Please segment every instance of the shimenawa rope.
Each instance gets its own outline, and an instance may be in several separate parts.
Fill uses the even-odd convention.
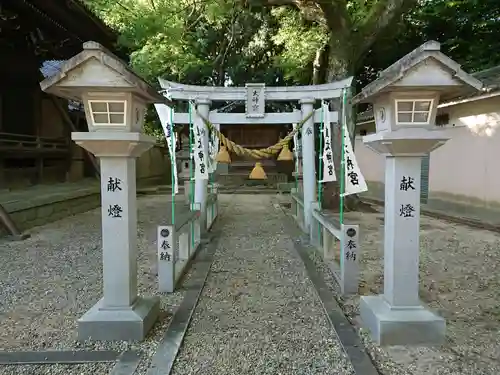
[[[202,115],[196,110],[197,114],[203,121],[209,130],[215,132],[222,143],[228,150],[239,156],[248,156],[256,159],[269,158],[276,154],[286,145],[290,142],[298,131],[302,128],[303,124],[313,116],[314,111],[308,114],[301,122],[297,124],[297,127],[278,143],[263,149],[250,149],[242,147],[229,139],[217,129],[215,127],[211,122]]]

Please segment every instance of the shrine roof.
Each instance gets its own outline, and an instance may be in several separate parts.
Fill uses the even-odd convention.
[[[43,80],[40,84],[41,89],[48,93],[74,100],[79,100],[79,93],[72,93],[73,90],[77,91],[84,87],[95,87],[95,83],[91,80],[96,77],[94,75],[89,81],[79,82],[72,87],[70,86],[62,89],[58,86],[66,80],[69,73],[79,68],[91,60],[97,60],[101,66],[105,67],[112,75],[121,77],[126,83],[125,87],[115,83],[111,86],[106,85],[107,88],[116,87],[122,88],[126,91],[133,91],[148,101],[156,103],[170,103],[170,100],[167,99],[141,78],[130,68],[126,62],[122,60],[97,42],[92,41],[88,41],[83,44],[83,51],[69,59],[59,66],[55,66],[53,62],[45,62],[45,74],[52,74]]]
[[[483,91],[472,91],[456,97],[447,100],[440,103],[441,105],[445,105],[456,102],[463,101],[469,99],[480,98],[486,95],[487,96],[496,93],[500,93],[500,65],[494,67],[471,74],[475,78],[483,82]]]
[[[66,60],[47,60],[42,63],[40,70],[44,78],[47,78],[52,76],[56,74],[61,71],[61,69]]]
[[[114,51],[117,40],[117,34],[102,22],[81,0],[54,0],[50,1],[44,0],[20,0],[16,1],[3,2],[0,11],[0,16],[4,21],[2,25],[2,34],[0,38],[0,48],[16,50],[29,48],[42,60],[53,59],[66,59],[79,52],[82,43],[88,40],[95,40]]]

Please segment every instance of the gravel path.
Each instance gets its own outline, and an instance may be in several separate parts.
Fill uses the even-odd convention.
[[[106,349],[113,350],[140,349],[145,355],[136,374],[144,373],[169,322],[172,314],[183,298],[182,292],[161,296],[161,318],[145,341],[138,344],[130,344],[126,342],[106,343],[102,342],[80,343],[76,341],[76,320],[100,299],[102,292],[102,269],[100,208],[74,216],[30,230],[32,237],[22,242],[10,242],[0,239],[0,350],[14,351],[19,350],[67,350],[78,349],[97,350]],[[156,260],[156,228],[170,213],[169,196],[147,196],[138,200],[138,274],[140,295],[157,295]],[[110,370],[113,364],[83,364],[85,365],[0,366],[0,375],[87,374],[106,375]]]
[[[221,214],[218,228],[222,234],[211,271],[173,370],[173,375],[273,374],[300,375],[304,374],[338,375],[353,374],[353,370],[327,322],[323,309],[312,285],[307,277],[304,265],[294,250],[291,238],[293,234],[284,232],[283,212],[274,206],[273,197],[261,195],[239,195],[235,196],[221,196]]]

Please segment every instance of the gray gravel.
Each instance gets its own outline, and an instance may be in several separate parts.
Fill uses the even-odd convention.
[[[372,341],[367,330],[360,327],[359,306],[359,295],[343,297],[337,294],[338,289],[331,273],[325,272],[331,291],[341,303],[345,313],[356,326],[363,343],[374,360],[381,374],[388,375],[495,375],[500,374],[500,352],[498,308],[500,304],[500,279],[498,271],[500,238],[499,234],[421,216],[420,258],[420,296],[423,302],[447,320],[446,342],[442,346],[426,347],[398,346],[380,347]],[[360,284],[361,296],[383,292],[383,208],[379,208],[381,213],[346,212],[346,220],[360,224],[361,243],[363,252],[360,264]],[[312,253],[317,265],[328,271],[320,253]],[[337,241],[336,254],[339,250]]]
[[[224,231],[210,276],[174,370],[174,375],[187,374],[353,374],[352,370],[326,320],[322,308],[300,260],[294,250],[290,234],[284,232],[281,211],[273,207],[273,198],[261,195],[253,196],[221,196],[222,217],[217,226]],[[80,343],[76,341],[76,320],[100,298],[102,285],[101,260],[100,210],[95,210],[33,229],[31,238],[22,242],[8,242],[0,239],[0,350],[70,350],[79,349],[96,350],[107,349],[116,350],[137,349],[144,355],[135,375],[145,374],[158,343],[162,337],[173,313],[183,298],[182,292],[161,296],[162,317],[143,343],[118,342],[114,343],[96,342]],[[156,280],[156,226],[169,215],[168,196],[150,196],[139,199],[138,261],[139,295],[158,295]],[[0,366],[0,375],[88,374],[105,375],[112,369],[113,364],[85,364],[81,365]]]
[[[290,233],[285,233],[282,211],[273,206],[273,197],[261,195],[250,196],[239,195],[235,196],[221,196],[222,213],[218,227],[223,232],[211,271],[173,370],[173,375],[196,374],[274,374],[298,375],[303,374],[353,374],[353,370],[327,322],[323,309],[301,261],[293,247]]]
[[[100,208],[75,216],[33,229],[31,238],[21,242],[9,242],[0,239],[0,350],[37,350],[108,349],[121,351],[129,348],[143,351],[144,357],[136,374],[144,373],[173,312],[183,298],[182,292],[161,296],[161,318],[145,341],[137,344],[124,342],[109,343],[99,342],[80,343],[76,341],[76,320],[101,298],[102,280],[100,218]],[[139,199],[138,259],[139,295],[157,295],[156,266],[156,227],[170,212],[168,196],[151,196]],[[86,364],[67,366],[55,365],[33,366],[0,366],[0,375],[20,374],[90,374],[103,375],[108,373],[113,364]]]

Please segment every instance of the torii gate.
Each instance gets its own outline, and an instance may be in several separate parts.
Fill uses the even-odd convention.
[[[273,125],[299,123],[304,119],[314,110],[314,115],[305,122],[301,130],[304,207],[304,218],[305,228],[309,228],[312,212],[311,203],[316,201],[316,182],[315,159],[314,124],[322,121],[321,109],[313,110],[316,100],[326,100],[340,98],[343,91],[351,86],[353,76],[343,80],[321,85],[278,87],[267,87],[261,83],[248,83],[243,87],[221,87],[186,85],[165,80],[159,78],[160,85],[171,100],[194,100],[198,113],[214,124],[238,125],[243,124],[260,124]],[[213,101],[245,101],[246,113],[220,113],[216,111],[210,111],[210,106]],[[299,101],[302,110],[298,111],[275,113],[265,113],[265,101],[294,101]],[[200,204],[203,218],[206,208],[208,180],[196,180],[194,202]],[[176,124],[189,124],[190,117],[188,113],[175,113],[172,122]],[[195,111],[192,115],[192,120],[200,126],[205,127],[203,120]],[[338,112],[329,112],[331,122],[338,122]],[[208,130],[203,137],[204,148],[208,151]]]

